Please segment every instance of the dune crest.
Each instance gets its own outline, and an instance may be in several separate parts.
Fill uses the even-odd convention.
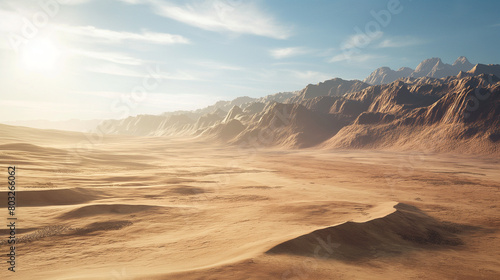
[[[408,204],[398,203],[388,212],[387,205],[379,209],[376,213],[372,213],[376,218],[360,222],[351,221],[330,227],[319,229],[277,245],[265,253],[272,254],[288,254],[350,261],[354,261],[367,258],[387,257],[418,249],[434,248],[463,245],[462,240],[458,237],[457,233],[461,232],[464,226],[457,225],[439,221],[421,211],[417,208]],[[385,211],[386,215],[381,216]]]

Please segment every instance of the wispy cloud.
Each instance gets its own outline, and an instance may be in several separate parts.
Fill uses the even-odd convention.
[[[38,0],[24,0],[22,1],[1,1],[3,2],[7,2],[5,6],[12,8],[14,10],[21,10],[27,7],[43,10],[45,8],[41,8],[51,5],[51,8],[55,7],[57,4],[60,8],[66,6],[75,6],[85,4],[96,0],[53,0],[55,1],[47,0],[42,1]],[[4,3],[0,3],[0,5],[2,4]]]
[[[280,59],[299,55],[306,54],[311,52],[311,50],[301,47],[290,47],[286,48],[282,48],[274,49],[269,51],[271,56],[277,59]]]
[[[94,38],[108,42],[120,43],[124,41],[137,41],[143,43],[161,44],[165,45],[174,44],[187,44],[191,42],[188,39],[180,35],[176,35],[165,33],[161,33],[146,31],[139,33],[109,30],[97,28],[93,26],[80,26],[58,25],[56,28],[61,31],[64,32],[81,36]]]
[[[380,58],[380,56],[369,54],[351,53],[345,52],[340,54],[339,54],[331,58],[328,62],[332,63],[344,61],[354,62],[361,63],[359,62],[364,62],[378,58]]]
[[[202,61],[198,61],[193,64],[195,64],[202,67],[215,70],[230,70],[234,71],[243,70],[243,68],[238,66],[227,64],[221,62],[210,60],[204,60]]]
[[[150,2],[151,1],[145,0],[119,0],[117,1],[122,2],[128,4],[142,4]]]
[[[183,5],[153,0],[148,3],[152,4],[155,12],[160,15],[169,18],[203,29],[213,31],[228,31],[243,34],[250,34],[279,39],[285,39],[291,36],[290,29],[281,24],[271,15],[262,10],[256,3],[251,1],[207,0],[200,2],[191,2]]]
[[[145,75],[144,73],[140,73],[139,71],[114,64],[106,63],[102,64],[90,66],[86,68],[86,70],[92,72],[118,76],[131,77],[144,77]]]
[[[327,80],[333,78],[332,75],[320,72],[314,71],[300,71],[290,70],[291,74],[296,78],[308,83],[312,81],[316,81],[318,82]]]
[[[379,31],[372,33],[370,36],[366,34],[357,34],[349,36],[342,44],[341,47],[343,49],[362,48],[383,37],[383,32]]]
[[[367,49],[379,48],[393,48],[404,47],[412,45],[422,44],[424,40],[409,36],[391,37],[385,36],[381,30],[370,34],[359,33],[348,37],[341,43],[341,49],[342,53],[338,53],[329,59],[328,62],[333,63],[346,61],[349,62],[361,63],[380,58],[382,56],[367,53]]]
[[[123,93],[124,92],[105,91],[87,91],[75,90],[70,92],[71,94],[75,94],[87,96],[93,96],[110,99],[116,98],[120,97]]]
[[[317,52],[317,55],[323,57],[328,57],[332,55],[336,50],[337,52],[337,49],[335,48],[327,48],[329,49],[324,49]]]
[[[496,24],[491,25],[491,27],[500,27],[500,23]]]
[[[150,75],[146,66],[143,71],[139,71],[135,69],[128,67],[107,63],[96,65],[89,67],[87,67],[86,70],[91,72],[111,75],[118,76],[138,78],[144,78]],[[158,71],[158,73],[155,73],[155,78],[169,80],[181,80],[185,81],[190,80],[198,80],[200,79],[191,74],[186,72],[180,71],[170,72],[162,71]]]
[[[58,1],[62,4],[67,5],[78,5],[86,3],[93,1],[94,0],[64,0],[62,1]]]
[[[146,61],[122,53],[116,52],[111,52],[93,51],[77,49],[72,49],[68,52],[73,55],[77,55],[95,59],[100,60],[111,62],[118,64],[129,65],[143,65]]]
[[[408,36],[405,36],[401,37],[394,37],[385,39],[378,44],[377,47],[382,48],[394,48],[405,47],[422,44],[424,43],[424,41],[420,39],[414,37]]]

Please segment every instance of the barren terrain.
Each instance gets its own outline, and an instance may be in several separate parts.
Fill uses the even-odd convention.
[[[500,274],[500,193],[500,159],[481,155],[437,154],[430,150],[415,151],[319,150],[242,149],[209,143],[199,139],[157,137],[107,136],[85,149],[74,149],[86,141],[82,134],[39,130],[3,126],[0,138],[1,166],[16,165],[18,190],[17,257],[15,274],[8,271],[4,260],[0,274],[2,279],[399,279],[497,279]],[[7,253],[6,239],[2,238],[2,249]],[[0,200],[6,202],[6,187]],[[0,212],[3,220],[7,218],[6,210]],[[9,233],[3,227],[2,237]]]

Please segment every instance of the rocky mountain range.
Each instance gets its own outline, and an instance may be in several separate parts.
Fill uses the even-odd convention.
[[[403,67],[396,71],[393,70],[388,67],[382,67],[377,69],[364,79],[364,82],[373,85],[386,84],[405,77],[416,77],[414,78],[424,77],[441,78],[458,75],[461,71],[466,72],[472,69],[474,65],[470,63],[466,57],[461,56],[452,65],[441,62],[443,61],[439,58],[432,58],[424,60],[417,66],[415,70],[407,67]]]
[[[357,80],[344,80],[337,78],[314,85],[308,85],[298,92],[280,93],[260,98],[241,97],[231,101],[221,101],[209,107],[195,111],[171,113],[157,116],[144,115],[118,120],[108,120],[100,125],[110,128],[109,133],[149,136],[167,136],[185,135],[246,147],[274,146],[292,148],[322,147],[329,148],[422,149],[442,152],[455,151],[474,153],[500,153],[500,65],[472,65],[462,56],[453,65],[445,64],[438,58],[426,59],[406,77],[383,84],[395,77],[377,78],[377,74],[387,70],[376,69],[364,82]],[[399,73],[410,73],[408,69],[400,69]],[[372,86],[365,81],[380,83]]]

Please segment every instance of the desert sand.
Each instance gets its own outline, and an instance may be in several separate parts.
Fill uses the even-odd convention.
[[[271,148],[245,149],[214,143],[198,138],[106,136],[88,149],[76,149],[85,138],[83,134],[2,126],[0,135],[1,167],[16,165],[18,190],[17,262],[15,274],[8,271],[4,260],[0,272],[0,279],[372,279],[497,279],[500,274],[500,193],[499,158],[470,154],[464,155],[437,153],[431,150],[398,151],[305,149],[300,150]],[[3,188],[0,200],[6,202],[7,188]],[[6,238],[0,247],[7,253]],[[7,217],[6,210],[0,212],[4,222]],[[7,228],[1,228],[2,237],[8,234]]]

